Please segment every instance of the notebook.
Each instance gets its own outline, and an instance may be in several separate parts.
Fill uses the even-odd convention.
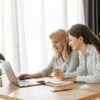
[[[4,62],[3,60],[2,65],[7,76],[9,81],[14,84],[20,87],[34,86],[39,85],[42,83],[37,83],[37,80],[33,79],[19,80],[17,79],[13,70],[9,62],[5,61]]]

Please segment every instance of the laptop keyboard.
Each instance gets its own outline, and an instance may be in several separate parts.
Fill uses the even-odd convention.
[[[20,86],[28,86],[34,84],[30,82],[25,80],[18,80]]]

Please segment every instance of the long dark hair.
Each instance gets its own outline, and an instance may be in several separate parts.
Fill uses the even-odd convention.
[[[100,38],[96,35],[94,33],[88,26],[81,24],[77,24],[73,26],[69,29],[68,33],[73,36],[77,38],[81,37],[79,36],[83,37],[83,39],[84,43],[89,44],[91,44],[95,46],[99,54],[100,54]]]

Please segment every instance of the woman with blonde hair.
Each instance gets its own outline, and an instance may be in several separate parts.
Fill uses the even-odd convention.
[[[54,76],[56,76],[58,78],[62,79],[65,77],[59,77],[58,73],[59,69],[62,73],[68,72],[72,72],[75,71],[78,65],[78,52],[73,52],[72,54],[72,49],[68,44],[69,42],[67,41],[69,41],[67,32],[64,30],[61,29],[57,31],[52,33],[53,34],[50,34],[49,38],[51,39],[54,51],[55,51],[55,54],[50,63],[46,68],[37,73],[33,74],[23,74],[18,77],[20,79],[33,78],[37,78],[44,77],[48,76],[52,74],[52,72],[54,72]]]

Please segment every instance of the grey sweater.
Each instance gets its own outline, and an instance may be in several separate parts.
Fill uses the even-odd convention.
[[[93,83],[100,83],[100,56],[96,48],[92,45],[88,45],[87,48],[86,54],[83,54],[80,50],[79,55],[79,66],[76,71],[77,72],[69,73],[65,73],[64,78],[71,78],[76,77],[77,81],[78,82]]]
[[[58,59],[54,57],[52,59],[49,65],[44,69],[40,71],[40,72],[42,76],[46,76],[50,75],[53,71],[53,70],[55,67],[60,69],[63,73],[70,72],[74,72],[77,68],[79,64],[79,56],[78,52],[73,52],[70,57],[67,57],[64,62],[62,59],[62,57],[58,58]]]

